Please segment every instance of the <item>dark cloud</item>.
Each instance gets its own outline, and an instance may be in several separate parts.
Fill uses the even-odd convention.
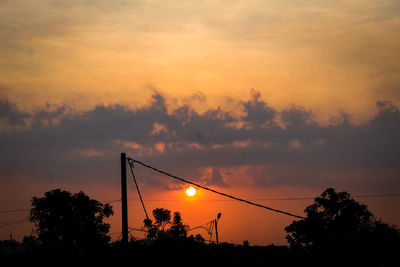
[[[225,182],[221,173],[217,168],[211,168],[210,170],[209,168],[209,173],[208,173],[202,178],[201,182],[207,186],[213,186],[224,187],[228,187],[229,185]]]
[[[3,126],[4,127],[25,126],[26,122],[25,121],[28,115],[20,111],[15,104],[9,102],[8,100],[4,99],[0,99],[0,122],[2,122]],[[4,128],[1,130],[5,130]]]
[[[252,100],[247,102],[243,103],[245,114],[244,121],[249,122],[254,126],[262,126],[266,123],[271,123],[276,115],[276,111],[272,108],[268,106],[265,102],[261,100],[261,94],[253,89],[252,88],[251,94],[252,92]]]
[[[281,116],[284,122],[287,127],[303,127],[311,125],[316,123],[312,120],[312,112],[311,110],[307,110],[302,107],[299,107],[293,106],[289,109],[281,111]]]
[[[257,185],[297,185],[308,186],[344,184],[354,182],[367,187],[377,186],[381,180],[387,188],[399,188],[400,159],[400,113],[397,107],[389,102],[378,102],[375,116],[357,125],[351,123],[348,115],[344,114],[332,119],[328,125],[323,126],[314,120],[312,111],[296,106],[280,111],[270,107],[255,90],[252,101],[241,103],[244,116],[237,118],[217,107],[200,114],[187,104],[168,111],[165,98],[159,94],[154,94],[148,106],[134,110],[118,105],[106,106],[100,105],[88,111],[78,112],[66,106],[49,106],[31,113],[22,112],[13,104],[5,100],[0,101],[0,117],[3,122],[0,141],[0,175],[5,178],[23,174],[34,179],[72,181],[81,179],[111,181],[118,172],[119,153],[125,151],[130,155],[173,173],[210,185],[222,187],[229,185],[234,173],[225,171],[230,168],[246,168],[245,174]],[[147,173],[148,184],[157,184],[158,178]],[[203,168],[211,168],[212,172],[205,181]],[[387,174],[385,179],[376,174],[378,169]],[[276,122],[280,117],[284,127]],[[362,172],[366,179],[360,178]],[[23,128],[14,127],[22,124]]]

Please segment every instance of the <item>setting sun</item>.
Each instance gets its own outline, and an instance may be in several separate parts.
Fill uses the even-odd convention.
[[[194,196],[196,193],[196,189],[194,187],[190,187],[186,189],[186,194],[189,196]]]

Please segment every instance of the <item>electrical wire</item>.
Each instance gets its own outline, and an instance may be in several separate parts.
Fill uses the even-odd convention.
[[[131,230],[143,232],[148,232],[146,230],[138,228],[129,227],[130,231]]]
[[[309,200],[313,200],[316,198],[314,197],[296,197],[294,198],[265,198],[249,199],[249,201],[288,201]],[[393,193],[389,194],[381,194],[359,195],[353,195],[350,197],[357,198],[373,198],[396,197],[400,197],[400,193]],[[146,201],[151,202],[167,202],[169,201],[174,202],[183,201],[179,199],[146,199]],[[30,209],[26,208],[28,209],[24,209],[6,210],[0,211],[0,214],[8,213],[12,213],[25,211],[29,211]],[[219,201],[223,202],[228,201],[237,201],[233,199],[204,199],[201,201]],[[104,200],[100,202],[107,203],[112,203],[119,202],[122,200],[120,199],[114,199],[110,200]],[[135,199],[128,199],[128,201],[139,201],[141,200]]]
[[[249,201],[290,201],[309,200],[313,200],[317,197],[295,197],[291,198],[263,198],[249,199]],[[400,197],[400,193],[392,193],[388,194],[381,194],[359,195],[351,195],[351,197],[358,198],[373,198],[394,197]],[[147,202],[176,202],[181,201],[183,200],[177,199],[146,199]],[[223,202],[230,201],[237,201],[233,199],[202,199],[202,201],[214,201],[219,202],[219,201]],[[120,199],[115,199],[111,200],[105,200],[100,202],[106,202],[110,203],[119,202],[122,200]],[[128,199],[128,201],[140,201],[137,199]]]
[[[25,220],[21,221],[17,221],[1,224],[0,223],[0,228],[9,226],[17,224],[25,223],[29,222],[28,220]]]
[[[129,161],[128,161],[130,168],[133,179],[136,186],[137,191],[141,202],[146,216],[147,220],[149,220],[149,217],[144,203],[140,192],[139,187],[134,174],[133,169],[133,163]]]
[[[188,230],[188,232],[196,229],[201,228],[206,230],[208,229],[203,226],[208,225],[213,222],[213,220],[211,221],[198,226],[192,228]]]
[[[200,229],[200,228],[206,231],[209,236],[209,241],[207,242],[211,242],[213,233],[214,226],[213,228],[215,222],[216,221],[212,220],[208,222],[198,226],[192,228],[188,230],[188,232],[196,229]]]
[[[391,194],[383,194],[367,195],[353,195],[352,197],[366,198],[375,197],[396,197],[400,196],[400,193],[395,193]]]
[[[128,233],[131,237],[131,239],[135,240],[136,239],[130,232],[129,230]]]
[[[214,231],[214,221],[211,221],[210,223],[208,232],[209,236],[209,242],[211,242]]]
[[[0,222],[0,225],[11,223],[18,221],[25,220],[29,220],[29,218],[25,217],[18,217],[20,218],[15,218],[12,220],[11,220]]]
[[[31,209],[14,209],[12,210],[6,210],[0,211],[0,214],[7,213],[12,213],[25,211],[29,211]]]
[[[301,219],[304,219],[305,217],[297,215],[291,213],[276,209],[250,201],[246,200],[230,195],[223,193],[195,183],[191,182],[187,180],[168,173],[146,164],[137,160],[135,160],[131,158],[127,158],[129,163],[130,162],[135,162],[143,166],[173,178],[181,181],[212,192],[229,198],[255,206],[263,208],[272,211]]]
[[[106,203],[110,203],[119,202],[122,200],[120,199],[116,199],[112,200],[104,200],[99,202]],[[128,200],[131,201],[135,201],[133,200]]]

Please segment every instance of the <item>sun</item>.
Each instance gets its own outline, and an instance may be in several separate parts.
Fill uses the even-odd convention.
[[[189,196],[194,196],[196,193],[196,189],[194,187],[190,187],[186,189],[186,194]]]

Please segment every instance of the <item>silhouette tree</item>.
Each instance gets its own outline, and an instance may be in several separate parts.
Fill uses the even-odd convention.
[[[172,224],[171,221],[171,211],[167,209],[161,208],[155,208],[152,213],[155,220],[154,225],[151,219],[145,219],[144,222],[145,227],[147,230],[147,238],[149,239],[156,240],[167,239],[174,238],[172,239],[181,238],[185,238],[187,235],[188,225],[183,224],[180,212],[175,212],[173,217]],[[167,225],[171,225],[170,228],[166,229]]]
[[[337,193],[333,188],[328,188],[322,193],[320,197],[315,198],[314,204],[308,206],[305,210],[307,215],[305,219],[294,221],[288,226],[285,229],[288,234],[286,237],[292,247],[306,248],[312,251],[319,250],[327,250],[336,251],[337,249],[362,248],[370,248],[380,246],[379,244],[394,244],[399,245],[400,237],[399,230],[380,221],[376,220],[372,213],[368,211],[367,206],[359,203],[350,197],[350,193],[342,192]]]
[[[172,238],[186,238],[187,236],[187,234],[188,226],[183,224],[180,212],[175,212],[174,215],[171,227],[169,231]]]
[[[164,231],[166,226],[167,225],[171,223],[171,211],[167,209],[159,208],[155,208],[152,213],[155,219],[155,223],[157,227]]]
[[[34,223],[38,241],[41,245],[54,248],[77,247],[91,247],[100,246],[105,244],[111,239],[107,236],[110,226],[102,220],[114,214],[111,206],[90,198],[82,192],[71,194],[70,192],[57,189],[46,192],[43,198],[33,197],[29,220]]]

